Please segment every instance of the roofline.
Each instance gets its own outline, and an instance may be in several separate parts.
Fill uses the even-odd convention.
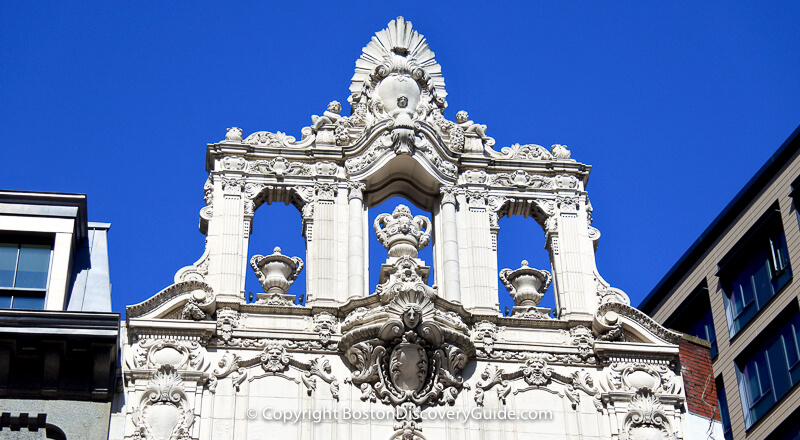
[[[77,208],[77,213],[68,217],[75,218],[76,221],[74,233],[74,238],[75,242],[79,242],[87,237],[87,225],[88,221],[87,204],[87,198],[86,194],[78,193],[65,193],[33,191],[5,190],[0,190],[0,204],[19,205],[56,206],[70,207]]]
[[[648,314],[657,306],[666,290],[672,288],[686,272],[710,247],[733,222],[747,205],[751,203],[766,185],[775,178],[778,170],[786,165],[787,161],[800,150],[800,126],[798,126],[786,140],[737,194],[695,241],[639,305],[638,309]]]

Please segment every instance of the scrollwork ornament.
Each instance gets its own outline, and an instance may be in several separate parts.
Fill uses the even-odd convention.
[[[556,201],[549,199],[535,199],[534,202],[539,209],[547,216],[553,216],[555,213]]]
[[[489,196],[487,199],[487,207],[489,208],[490,216],[490,228],[499,228],[499,218],[505,215],[505,211],[511,199],[503,196]]]
[[[499,385],[497,392],[498,400],[504,405],[508,396],[511,392],[510,380],[508,378],[504,378],[504,370],[492,365],[488,365],[481,374],[481,379],[476,384],[474,399],[479,406],[483,406],[484,402],[485,391],[489,390],[496,385]]]
[[[521,379],[528,387],[513,390],[513,395],[532,390],[538,390],[568,398],[572,403],[572,408],[576,409],[580,399],[579,390],[593,397],[600,393],[594,386],[591,374],[585,370],[578,370],[568,374],[561,374],[550,364],[554,362],[563,362],[562,356],[549,353],[527,353],[507,360],[524,360],[524,364],[514,371],[507,371],[492,365],[487,365],[476,384],[475,400],[478,405],[483,405],[486,391],[499,385],[497,392],[500,403],[505,404],[507,398],[512,392],[512,386],[513,382]],[[556,383],[563,385],[563,393],[551,387]]]
[[[236,156],[225,156],[222,161],[223,169],[227,170],[236,171],[243,171],[248,163],[244,158]]]
[[[487,183],[489,179],[489,175],[485,171],[472,169],[473,170],[467,170],[462,173],[460,177],[459,183],[470,184],[482,184]]]
[[[249,171],[253,174],[274,174],[279,180],[285,176],[310,176],[314,174],[311,165],[298,162],[291,162],[280,156],[270,160],[259,160],[252,162]]]
[[[316,162],[314,169],[318,176],[335,176],[339,170],[339,166],[333,162],[327,161]]]
[[[533,144],[522,145],[518,144],[515,144],[509,147],[503,147],[499,155],[498,156],[503,159],[530,160],[553,160],[553,154],[541,146]]]
[[[183,381],[180,375],[172,365],[162,365],[153,375],[142,395],[139,406],[134,408],[132,421],[136,430],[135,436],[145,439],[166,439],[191,440],[191,428],[194,422],[194,414],[185,391]]]
[[[349,382],[360,387],[363,400],[377,399],[388,405],[401,405],[407,403],[418,405],[442,405],[453,404],[464,384],[460,373],[469,359],[467,353],[475,351],[464,327],[450,324],[448,320],[438,319],[432,299],[436,296],[429,287],[422,285],[417,291],[416,284],[407,284],[400,282],[394,295],[386,296],[388,303],[383,313],[370,320],[365,319],[366,312],[360,312],[358,318],[348,318],[343,326],[344,333],[339,345],[345,352],[345,357],[354,370]],[[404,256],[401,261],[412,260]],[[353,322],[353,326],[348,326],[347,321]]]
[[[624,420],[623,426],[629,440],[647,440],[656,439],[673,440],[674,438],[670,421],[668,416],[658,397],[650,389],[644,388],[636,391],[630,402],[627,413]]]
[[[257,357],[246,359],[226,352],[219,362],[219,369],[214,370],[209,381],[209,390],[213,392],[216,388],[219,380],[230,375],[237,393],[240,389],[240,385],[246,380],[251,381],[267,376],[273,376],[282,378],[298,384],[303,384],[310,395],[317,389],[317,377],[329,384],[331,396],[338,401],[339,395],[339,384],[331,369],[330,362],[322,357],[315,358],[306,363],[296,359],[287,351],[287,347],[292,347],[303,350],[307,349],[287,340],[274,340],[268,339],[263,341],[263,350]],[[263,372],[260,376],[252,374],[249,378],[247,370],[260,365]],[[298,377],[293,377],[289,375],[291,369],[300,373]]]
[[[522,187],[536,189],[550,189],[554,187],[554,183],[552,178],[539,175],[532,175],[523,170],[517,170],[511,173],[501,173],[490,176],[490,182],[496,185],[506,187]]]
[[[547,217],[545,221],[545,228],[546,232],[550,233],[557,232],[558,230],[558,218],[554,216],[550,216],[552,217]]]
[[[568,189],[578,189],[578,180],[575,176],[569,175],[557,175],[554,180],[557,188],[561,188]]]
[[[297,147],[295,137],[289,136],[282,132],[272,133],[265,131],[259,131],[248,136],[244,141],[244,143],[259,147],[279,148],[290,147]]]

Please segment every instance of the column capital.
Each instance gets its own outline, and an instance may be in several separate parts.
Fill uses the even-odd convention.
[[[233,178],[226,177],[222,177],[222,189],[225,194],[233,194],[237,195],[241,194],[244,190],[245,186],[245,180],[241,178],[231,177]]]
[[[338,186],[333,183],[324,183],[314,182],[314,193],[316,200],[334,200],[338,192]]]
[[[442,197],[441,202],[442,205],[451,204],[455,205],[457,203],[456,198],[459,188],[453,185],[447,185],[440,187],[440,193]]]
[[[363,200],[363,192],[366,188],[366,185],[362,182],[351,182],[353,181],[347,183],[348,193],[348,200],[356,199]]]

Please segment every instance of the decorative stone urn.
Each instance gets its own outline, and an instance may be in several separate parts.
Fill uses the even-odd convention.
[[[530,267],[527,260],[522,260],[520,269],[512,270],[507,268],[500,270],[499,277],[507,289],[517,305],[514,309],[512,316],[528,318],[549,318],[550,308],[540,308],[538,306],[550,284],[552,279],[551,274],[545,270],[540,270]]]
[[[289,257],[282,255],[280,247],[275,247],[273,254],[267,256],[255,255],[250,259],[250,265],[256,273],[263,288],[265,293],[258,293],[256,302],[261,304],[274,305],[294,305],[295,295],[287,295],[288,290],[304,267],[303,260],[298,257]]]
[[[416,259],[418,251],[429,245],[430,239],[431,221],[422,215],[412,217],[410,209],[404,205],[398,205],[392,214],[383,213],[377,216],[373,226],[379,241],[388,251],[389,257],[401,257],[406,256]]]

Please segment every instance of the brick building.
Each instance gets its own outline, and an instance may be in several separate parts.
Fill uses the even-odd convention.
[[[800,266],[800,229],[797,206],[800,182],[800,126],[725,208],[638,307],[661,324],[707,341],[725,436],[729,439],[800,439],[800,331],[800,284],[793,281],[793,274]],[[702,378],[693,379],[687,374],[687,395],[696,395]],[[698,362],[695,350],[687,350],[685,366]],[[698,363],[702,372],[694,372],[699,376],[705,373],[705,362]]]

